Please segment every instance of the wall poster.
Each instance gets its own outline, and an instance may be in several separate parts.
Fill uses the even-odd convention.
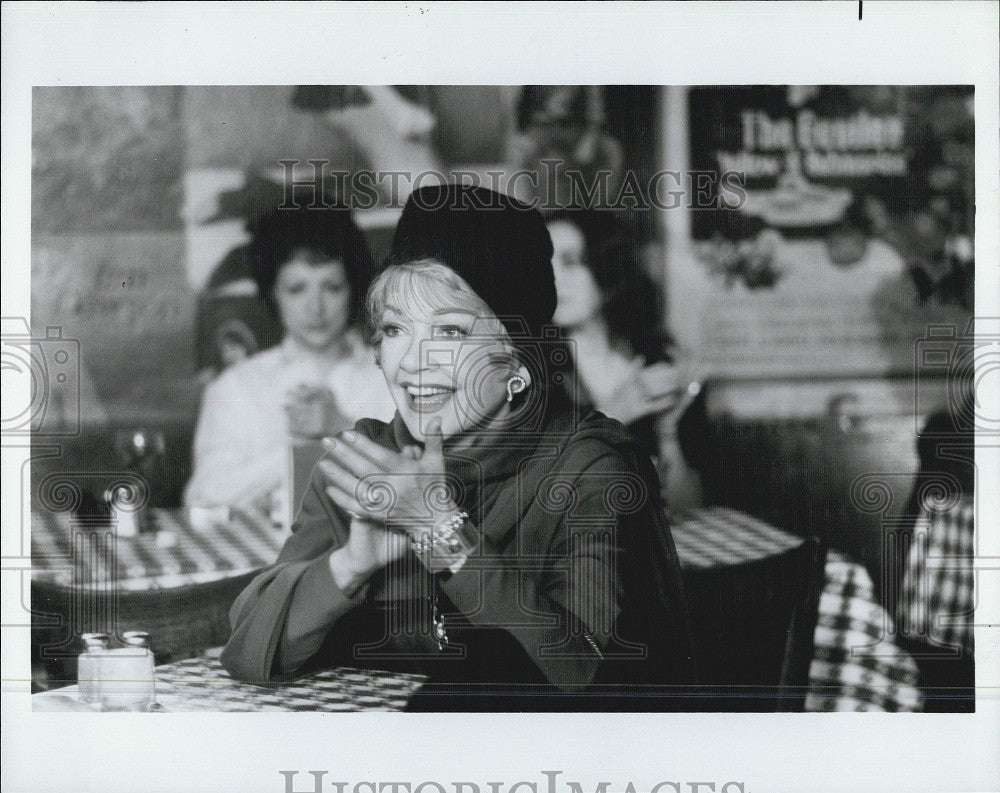
[[[676,325],[697,325],[692,335],[701,356],[715,376],[732,378],[876,376],[912,374],[915,346],[931,326],[945,326],[959,341],[971,318],[974,301],[974,181],[973,88],[969,86],[727,86],[690,88],[683,109],[687,116],[688,162],[694,189],[684,261],[668,262],[670,300]]]

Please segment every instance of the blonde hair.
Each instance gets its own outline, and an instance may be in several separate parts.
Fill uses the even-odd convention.
[[[397,295],[416,302],[429,312],[444,310],[459,310],[474,314],[477,318],[474,335],[496,335],[501,337],[506,345],[510,347],[510,340],[505,327],[486,303],[463,278],[446,265],[434,259],[422,259],[412,262],[387,266],[373,281],[368,291],[366,302],[367,315],[372,332],[372,344],[377,347],[382,338],[381,321],[384,312],[388,306],[400,307],[392,298]]]

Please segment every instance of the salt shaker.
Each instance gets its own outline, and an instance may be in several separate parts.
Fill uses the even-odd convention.
[[[111,711],[148,711],[155,702],[155,673],[154,658],[150,648],[150,638],[148,633],[143,631],[128,631],[121,636],[126,646],[110,650],[101,657],[100,698],[102,710]]]
[[[85,633],[80,635],[85,647],[84,651],[78,658],[77,674],[79,695],[82,701],[88,703],[95,703],[99,701],[100,679],[100,657],[110,649],[110,637],[104,633]]]

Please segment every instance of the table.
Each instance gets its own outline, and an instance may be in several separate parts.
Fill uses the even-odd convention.
[[[252,685],[233,680],[217,660],[217,652],[212,654],[160,666],[156,670],[156,712],[292,712],[401,711],[426,678],[420,675],[349,668],[337,668],[270,688]],[[33,706],[36,710],[55,710],[68,709],[67,697],[76,698],[77,686],[34,695]]]
[[[895,634],[891,617],[877,601],[872,581],[866,569],[839,553],[830,552],[826,561],[824,587],[820,597],[814,643],[814,654],[810,669],[810,685],[805,704],[805,711],[922,711],[922,694],[918,687],[919,673],[915,660],[891,639]]]
[[[212,581],[256,571],[274,562],[290,533],[274,525],[268,515],[230,507],[227,519],[211,521],[208,526],[196,526],[192,510],[151,509],[151,520],[157,531],[126,538],[117,536],[113,525],[77,520],[68,513],[37,510],[32,512],[31,542],[34,579],[56,584],[96,589],[111,588],[121,591],[137,591],[172,588]]]
[[[185,511],[153,510],[155,523],[172,536],[172,543],[164,544],[153,535],[117,539],[112,530],[77,524],[66,513],[36,513],[32,527],[32,551],[38,577],[78,588],[111,588],[123,592],[171,589],[248,574],[273,562],[288,534],[273,527],[268,517],[232,509],[230,522],[196,531]],[[806,710],[920,710],[921,704],[916,663],[890,640],[894,633],[890,615],[878,604],[871,579],[863,568],[840,554],[828,554],[814,640],[815,650],[809,673]],[[746,514],[722,507],[712,507],[673,517],[671,525],[682,567],[703,569],[736,564],[779,554],[800,545],[804,540]],[[204,671],[199,668],[180,666],[177,671],[187,674]]]

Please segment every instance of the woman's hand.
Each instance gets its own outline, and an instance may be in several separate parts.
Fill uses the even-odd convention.
[[[330,555],[330,568],[337,585],[349,596],[375,572],[403,556],[407,550],[408,542],[405,535],[388,531],[372,522],[358,518],[352,518],[348,542]]]
[[[334,394],[327,386],[300,384],[287,394],[285,406],[290,432],[294,437],[316,439],[335,434],[352,423],[341,413]]]
[[[434,419],[427,428],[425,449],[410,445],[398,453],[383,447],[353,431],[342,432],[336,439],[325,439],[328,454],[318,464],[328,483],[326,492],[337,505],[360,520],[392,531],[405,532],[415,539],[425,536],[437,520],[458,513],[454,495],[448,491],[444,463],[440,419]]]
[[[688,396],[697,395],[697,390],[690,394],[691,384],[685,382],[679,368],[663,362],[647,366],[641,359],[635,365],[631,376],[623,380],[619,386],[607,399],[606,403],[597,406],[601,411],[627,425],[646,416],[675,412],[682,404],[686,404]]]

